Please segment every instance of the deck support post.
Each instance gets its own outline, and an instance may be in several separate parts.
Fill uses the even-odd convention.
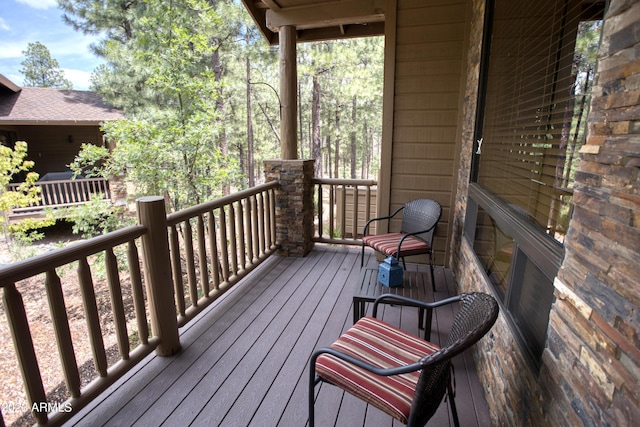
[[[278,181],[280,184],[275,194],[275,218],[276,240],[280,245],[279,254],[283,256],[304,257],[313,249],[314,243],[312,239],[314,214],[313,194],[314,160],[265,160],[265,182]]]
[[[177,353],[180,349],[180,344],[177,320],[177,314],[174,299],[166,215],[164,197],[154,196],[156,197],[144,197],[137,200],[138,219],[141,225],[147,226],[147,232],[142,237],[142,244],[145,281],[148,297],[150,314],[153,332],[161,339],[155,353],[160,356],[169,356]]]
[[[279,29],[279,37],[280,49],[279,53],[280,69],[281,131],[281,158],[287,160],[298,159],[297,146],[297,66],[296,49],[297,35],[295,26],[284,26]]]

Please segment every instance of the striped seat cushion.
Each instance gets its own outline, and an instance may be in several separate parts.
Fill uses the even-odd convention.
[[[400,256],[397,255],[397,249],[399,241],[405,235],[401,233],[391,233],[387,234],[366,236],[362,238],[363,242],[367,245],[388,256],[400,257],[428,253],[430,250],[429,245],[425,242],[411,236],[406,238],[403,242]]]
[[[324,354],[317,358],[316,367],[317,373],[322,379],[340,387],[406,424],[408,420],[415,388],[421,371],[406,374],[386,377],[376,375],[328,354]],[[387,368],[407,365],[439,350],[438,346],[418,338],[375,318],[367,316],[361,319],[340,337],[331,347],[341,352],[362,360],[376,367]]]

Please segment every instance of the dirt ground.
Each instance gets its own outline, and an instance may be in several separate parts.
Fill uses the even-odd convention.
[[[18,283],[16,286],[22,297],[38,362],[41,375],[49,403],[61,403],[70,397],[64,381],[44,285],[44,276],[40,275]],[[0,401],[4,423],[11,426],[33,425],[35,421],[30,414],[17,359],[8,325],[3,301],[0,308]],[[75,265],[71,264],[56,270],[61,280],[77,364],[79,368],[82,386],[86,385],[97,376],[93,363],[91,348],[88,341],[87,325]],[[90,260],[104,343],[106,349],[109,367],[120,358],[116,342],[109,287],[98,267],[102,259],[97,258]],[[79,239],[66,227],[55,227],[47,232],[45,239],[39,241],[25,252],[38,254],[61,247]],[[134,313],[127,271],[120,271],[120,278],[126,313]],[[0,263],[7,264],[13,260],[4,238],[0,244]],[[127,315],[129,337],[136,336],[134,319]],[[135,338],[130,340],[135,345]]]

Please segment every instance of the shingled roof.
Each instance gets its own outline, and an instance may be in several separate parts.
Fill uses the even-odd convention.
[[[69,90],[46,88],[34,88],[28,87],[20,88],[0,74],[0,124],[8,125],[43,124],[61,125],[65,124],[86,125],[95,125],[105,121],[125,118],[123,113],[119,110],[107,105],[97,93],[89,91]]]

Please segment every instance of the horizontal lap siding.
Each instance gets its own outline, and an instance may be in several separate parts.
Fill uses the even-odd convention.
[[[465,1],[454,2],[439,0],[399,0],[397,17],[393,149],[390,207],[391,212],[408,200],[416,198],[433,198],[443,206],[443,212],[435,239],[436,263],[443,264],[448,259],[450,206],[457,173],[457,165],[455,147],[458,130],[460,93],[465,52],[465,19],[467,5]],[[391,229],[400,225],[396,222]],[[416,258],[420,263],[426,260]]]

